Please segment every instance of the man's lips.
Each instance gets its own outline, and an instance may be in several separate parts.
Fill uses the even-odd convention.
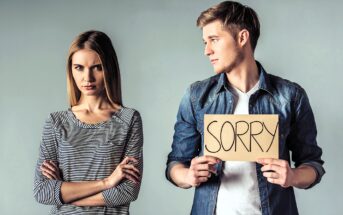
[[[212,59],[210,60],[211,64],[215,64],[218,60],[219,59]]]

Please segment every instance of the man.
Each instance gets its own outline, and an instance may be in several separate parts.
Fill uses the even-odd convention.
[[[254,10],[236,2],[226,1],[212,7],[201,13],[197,21],[197,26],[202,28],[205,53],[209,58],[217,75],[205,80],[193,83],[187,90],[181,102],[178,112],[172,146],[172,150],[168,156],[166,175],[171,182],[182,188],[196,187],[192,210],[192,214],[200,215],[245,214],[261,214],[265,215],[274,214],[298,214],[293,187],[308,189],[318,183],[325,172],[322,166],[324,162],[321,159],[322,151],[316,142],[316,127],[313,114],[306,93],[299,85],[281,78],[266,73],[261,64],[254,59],[254,52],[260,32],[260,25],[257,15]],[[225,162],[210,156],[203,156],[204,114],[279,114],[279,159],[260,159],[256,162],[231,161]],[[290,162],[290,151],[295,167],[292,168]]]

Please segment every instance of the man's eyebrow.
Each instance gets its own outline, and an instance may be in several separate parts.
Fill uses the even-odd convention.
[[[216,35],[209,35],[208,38],[210,39],[214,38],[218,38],[220,36]]]
[[[204,42],[205,40],[206,39],[210,39],[219,38],[219,36],[217,35],[211,35],[207,36],[207,37],[202,39]]]

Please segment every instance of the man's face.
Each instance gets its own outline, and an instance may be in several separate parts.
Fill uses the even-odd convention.
[[[217,20],[208,24],[203,27],[203,39],[205,46],[204,54],[208,56],[214,68],[214,70],[217,74],[223,72],[229,72],[235,68],[244,58],[242,48],[239,47],[237,42],[233,36],[227,30],[223,29],[222,22]]]

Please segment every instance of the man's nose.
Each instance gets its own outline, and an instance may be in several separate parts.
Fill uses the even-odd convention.
[[[207,56],[211,56],[209,55],[213,54],[213,52],[212,48],[208,42],[205,46],[204,50],[204,54]]]

